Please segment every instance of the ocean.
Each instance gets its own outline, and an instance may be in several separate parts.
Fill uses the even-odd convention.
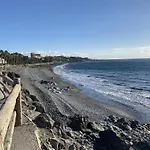
[[[132,107],[134,109],[142,113],[149,122],[150,120],[150,59],[135,59],[131,60],[104,60],[89,62],[85,62],[66,64],[54,67],[54,72],[59,75],[63,79],[72,83],[79,87],[82,91],[84,93],[90,96],[96,100],[103,101],[101,102],[108,103],[115,102]]]

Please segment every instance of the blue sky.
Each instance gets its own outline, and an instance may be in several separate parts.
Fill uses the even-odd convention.
[[[0,0],[0,49],[6,49],[12,52],[19,52],[28,53],[32,51],[38,51],[44,54],[60,54],[73,55],[88,56],[94,58],[127,58],[146,57],[150,57],[150,0],[10,0]]]

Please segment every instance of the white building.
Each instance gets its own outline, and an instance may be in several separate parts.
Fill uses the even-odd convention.
[[[31,58],[36,58],[40,59],[41,58],[41,54],[37,52],[32,52],[31,54]]]
[[[0,58],[0,64],[6,64],[7,63],[4,59]]]

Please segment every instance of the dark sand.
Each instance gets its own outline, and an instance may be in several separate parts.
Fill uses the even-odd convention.
[[[95,121],[99,122],[101,119],[105,119],[108,115],[115,115],[128,118],[129,119],[136,119],[136,120],[144,122],[144,120],[141,114],[132,108],[118,103],[110,104],[109,105],[93,99],[89,97],[82,93],[80,92],[82,91],[72,84],[62,81],[59,76],[53,73],[50,68],[45,66],[40,66],[42,67],[22,67],[18,69],[14,69],[15,72],[21,75],[22,82],[23,84],[23,88],[27,89],[30,93],[31,94],[36,95],[37,97],[44,106],[48,114],[49,113],[50,114],[52,118],[56,120],[56,119],[63,123],[67,121],[69,115],[70,116],[71,116],[75,114],[82,114],[80,115],[88,116],[91,121]],[[50,81],[50,80],[56,83],[60,89],[68,86],[73,88],[68,91],[60,93],[56,93],[49,90],[48,89],[46,84],[41,84],[40,81],[42,80],[46,80]],[[52,80],[51,77],[55,77]]]

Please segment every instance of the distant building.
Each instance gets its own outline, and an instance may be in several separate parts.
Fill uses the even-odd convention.
[[[37,52],[32,52],[31,54],[31,58],[36,58],[40,59],[41,58],[41,54]]]
[[[7,64],[7,63],[4,59],[0,58],[0,64]]]

